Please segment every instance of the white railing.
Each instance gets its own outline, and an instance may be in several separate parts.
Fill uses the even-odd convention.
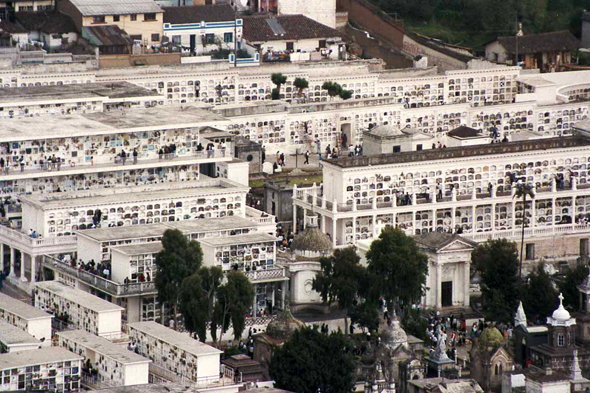
[[[33,247],[38,247],[58,245],[76,245],[76,236],[63,236],[59,237],[39,238],[34,238],[23,233],[17,230],[8,228],[8,227],[2,225],[0,228],[0,236],[8,238]]]
[[[254,222],[261,224],[275,224],[275,216],[269,214],[246,205],[246,218]]]
[[[562,235],[570,233],[590,233],[590,225],[586,224],[569,224],[565,225],[556,225],[547,227],[531,228],[525,228],[525,238],[558,235]],[[478,242],[482,242],[488,240],[505,238],[510,240],[522,238],[522,229],[517,228],[510,230],[496,230],[487,232],[467,233],[461,234],[461,236]]]
[[[267,268],[266,270],[244,271],[243,273],[248,277],[251,282],[256,282],[277,279],[286,278],[286,268],[279,266],[281,267]]]

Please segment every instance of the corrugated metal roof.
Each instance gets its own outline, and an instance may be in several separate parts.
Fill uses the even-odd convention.
[[[163,12],[161,8],[152,0],[70,0],[73,5],[80,11],[83,16],[114,15],[138,14],[149,13],[156,13]]]
[[[129,46],[133,45],[133,41],[126,32],[115,25],[105,25],[103,26],[86,26],[82,28],[82,34],[84,38],[88,39],[90,43],[96,46]]]

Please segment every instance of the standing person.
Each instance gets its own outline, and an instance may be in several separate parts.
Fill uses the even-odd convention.
[[[281,164],[279,165],[284,166],[285,166],[285,157],[284,153],[281,153],[280,156],[280,160]]]
[[[133,153],[133,163],[136,164],[137,164],[138,153],[136,148],[134,148]]]
[[[21,168],[21,172],[24,172],[25,162],[24,157],[22,154],[19,160],[20,168]]]
[[[266,157],[266,150],[264,146],[263,146],[261,151],[262,163],[263,164],[265,163]]]
[[[1,157],[0,160],[0,171],[4,171],[5,166],[5,162],[4,157]]]
[[[316,144],[317,153],[319,157],[319,159],[321,159],[322,151],[321,146],[321,142],[319,138],[317,138],[315,142]]]
[[[122,150],[121,153],[122,164],[125,165],[126,160],[127,156],[124,150]]]
[[[277,151],[276,154],[276,161],[277,165],[280,165],[280,153],[281,155],[280,151]]]
[[[309,160],[310,156],[309,150],[307,150],[305,154],[305,158],[304,165],[305,165],[309,164]]]

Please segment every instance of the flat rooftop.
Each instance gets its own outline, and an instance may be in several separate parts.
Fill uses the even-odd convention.
[[[27,320],[44,319],[53,318],[53,316],[47,313],[42,310],[20,301],[3,293],[0,293],[0,310],[4,310],[8,313],[13,314],[23,319]]]
[[[160,252],[163,248],[162,243],[158,241],[158,242],[145,243],[113,247],[110,249],[114,252],[119,252],[128,256],[144,254],[151,254]]]
[[[43,194],[35,194],[20,197],[21,201],[38,207],[44,210],[88,207],[104,205],[112,205],[153,201],[156,202],[164,200],[192,197],[196,198],[208,195],[223,194],[230,192],[247,192],[250,188],[229,180],[217,178],[191,182],[179,183],[175,185],[167,184],[144,185],[132,187],[104,189],[63,193]]]
[[[127,82],[114,82],[112,83],[95,83],[54,85],[46,86],[15,87],[0,89],[0,104],[13,104],[17,102],[26,101],[30,103],[37,101],[49,101],[72,100],[87,98],[101,99],[106,98],[114,99],[131,98],[152,97],[156,98],[162,96],[150,90]]]
[[[98,313],[109,311],[121,311],[125,309],[115,304],[109,302],[91,294],[75,288],[70,287],[56,281],[45,281],[36,283],[37,288],[48,291],[60,297]]]
[[[75,354],[63,348],[55,347],[44,347],[37,350],[32,351],[22,351],[14,353],[2,354],[0,356],[0,370],[18,368],[28,366],[40,365],[57,362],[68,361],[83,360],[83,357]]]
[[[201,107],[197,103],[190,106],[179,107],[173,106],[159,106],[151,108],[134,108],[123,110],[113,110],[102,112],[56,116],[21,117],[12,119],[3,119],[0,123],[0,142],[8,142],[24,140],[46,139],[96,135],[107,135],[119,133],[194,127],[198,127],[211,124],[224,124],[228,122],[225,118]]]
[[[330,160],[326,160],[327,163],[344,169],[350,168],[397,164],[443,160],[481,156],[531,152],[590,146],[590,140],[579,136],[564,137],[527,140],[494,144],[455,147],[450,147],[443,149],[432,149],[420,151],[404,152],[378,155],[374,156],[366,156],[346,157]]]
[[[96,353],[112,359],[119,363],[124,364],[149,363],[152,361],[127,349],[123,346],[119,344],[116,344],[108,340],[90,333],[83,330],[70,330],[66,331],[57,332],[58,336],[74,342],[79,346],[89,349]]]
[[[128,324],[128,328],[135,329],[147,335],[151,336],[180,349],[195,356],[215,354],[221,354],[221,351],[211,346],[194,339],[187,333],[181,333],[167,327],[156,322],[150,321],[146,322],[138,322]]]
[[[149,238],[162,236],[165,231],[169,229],[177,229],[188,234],[213,232],[249,228],[255,228],[260,225],[243,217],[233,216],[227,216],[220,218],[211,218],[187,220],[136,226],[126,226],[111,228],[90,229],[78,231],[77,233],[84,236],[100,242]]]
[[[276,238],[266,233],[255,233],[251,234],[239,235],[227,237],[215,237],[199,239],[199,243],[210,245],[216,247],[226,246],[240,244],[245,244],[261,242],[272,242],[276,241]]]
[[[0,320],[0,342],[7,346],[19,345],[36,344],[40,344],[40,340],[37,339],[28,333],[24,331],[19,328],[8,323]]]

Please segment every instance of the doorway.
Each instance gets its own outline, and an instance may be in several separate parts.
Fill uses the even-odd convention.
[[[453,285],[452,281],[448,281],[446,282],[442,282],[442,286],[441,301],[442,307],[448,307],[452,306],[453,302],[452,295]]]
[[[354,143],[352,133],[352,127],[350,123],[346,123],[341,125],[341,136],[340,134],[341,141],[341,145],[344,149],[345,148],[349,145]]]
[[[191,35],[190,36],[190,52],[192,56],[195,52],[196,44],[196,36],[197,35],[193,34]]]

